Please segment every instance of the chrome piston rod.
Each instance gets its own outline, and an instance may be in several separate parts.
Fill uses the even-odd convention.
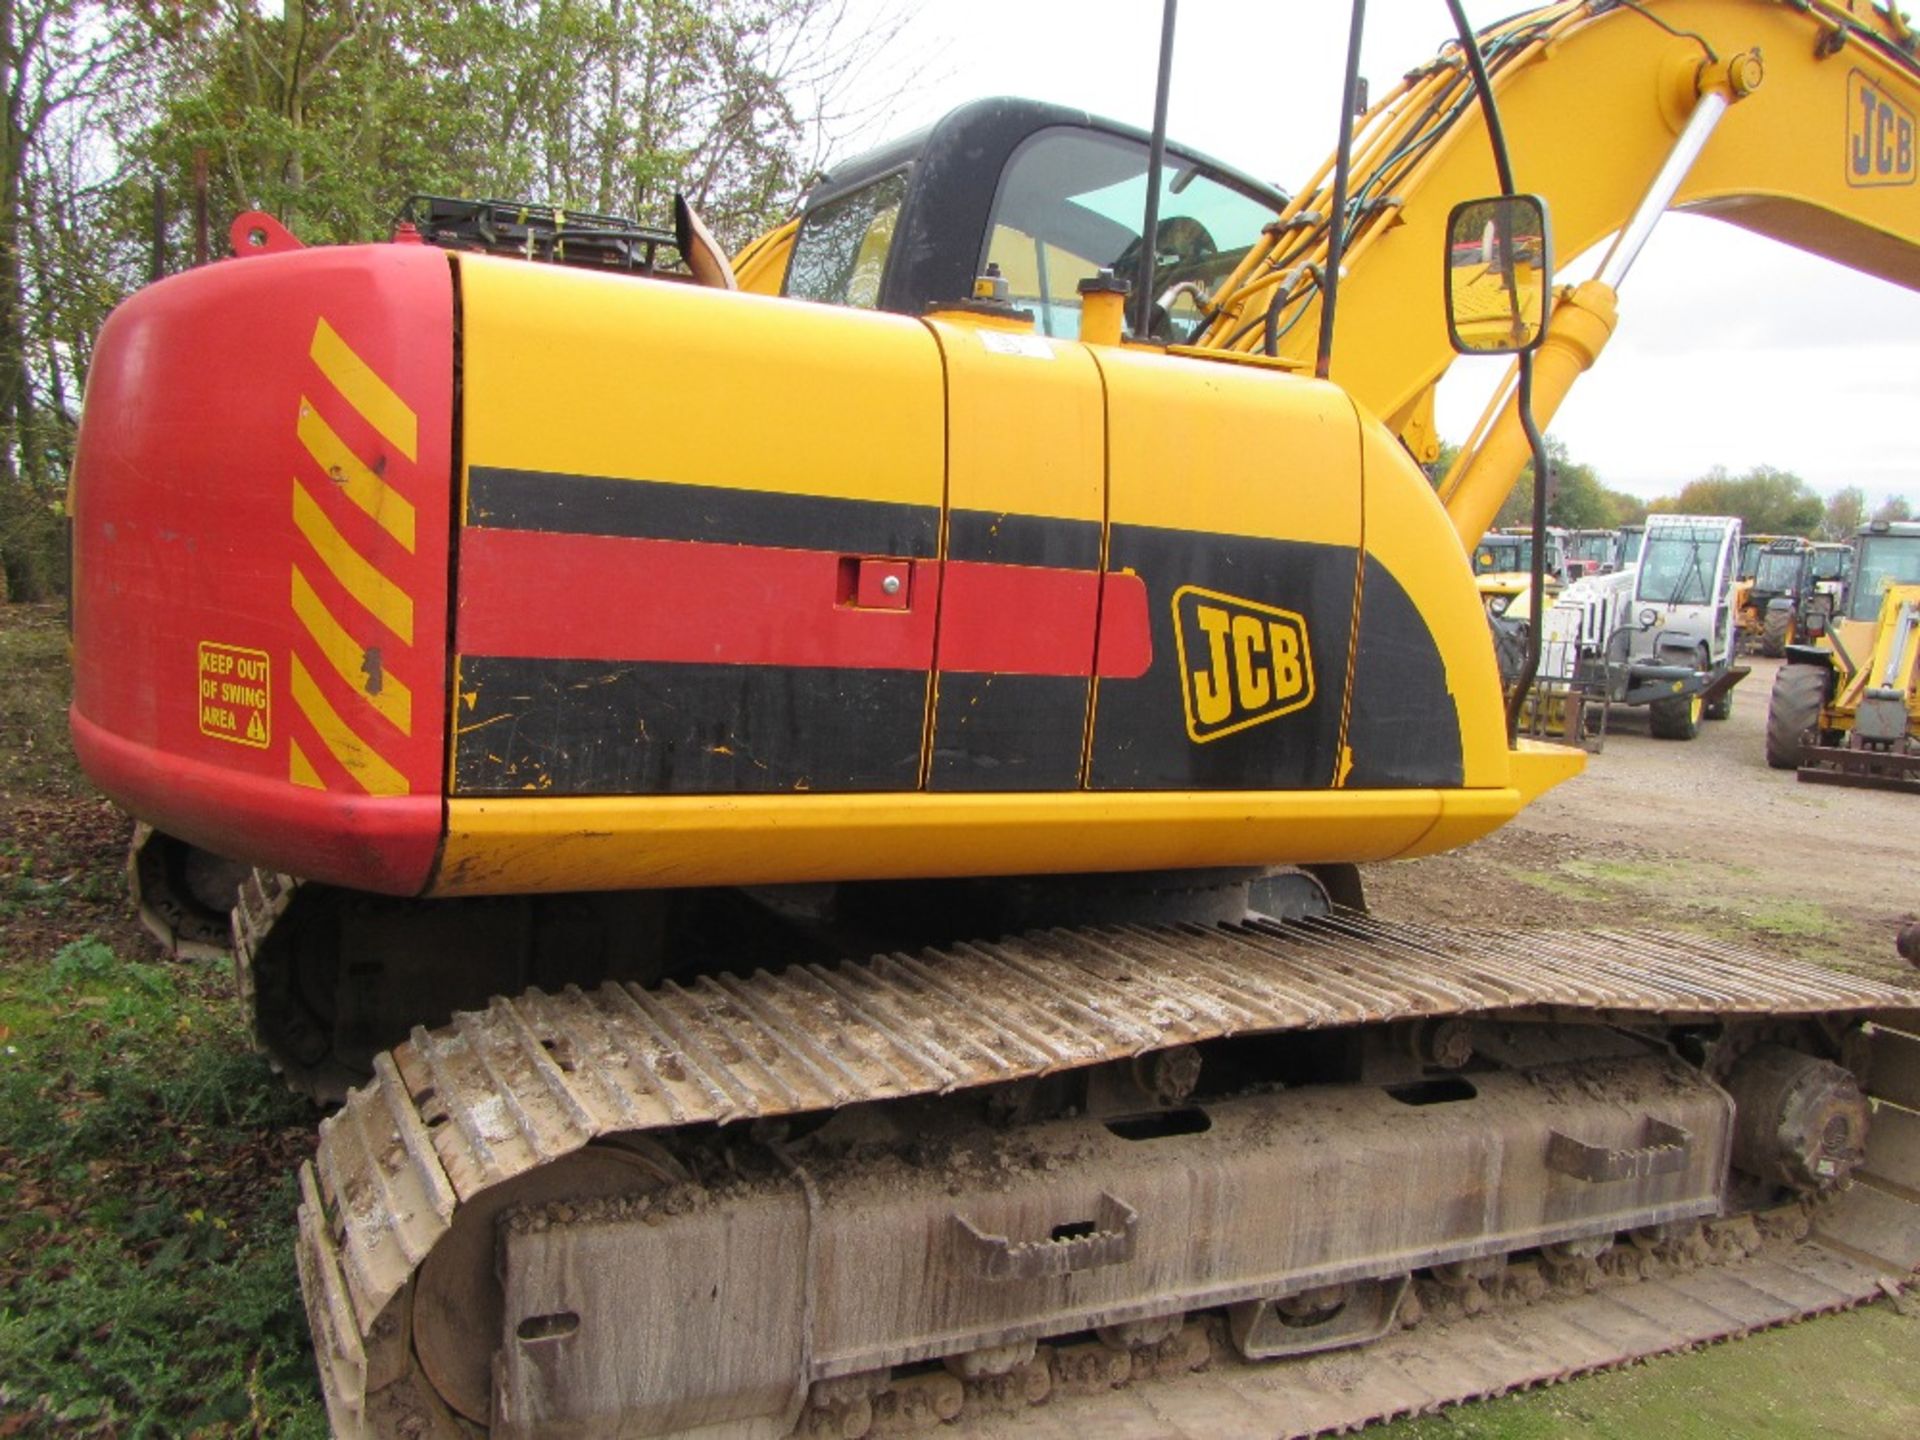
[[[1618,232],[1596,278],[1616,292],[1631,267],[1731,103],[1729,96],[1721,90],[1709,90],[1701,95],[1674,146],[1625,226]]]

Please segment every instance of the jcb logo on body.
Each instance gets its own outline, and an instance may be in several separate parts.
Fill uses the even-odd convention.
[[[1847,180],[1853,186],[1912,185],[1916,175],[1916,127],[1914,114],[1861,71],[1855,70],[1849,76],[1849,110],[1847,152]]]
[[[1187,585],[1176,591],[1172,600],[1188,735],[1196,743],[1204,743],[1304,708],[1313,700],[1312,671],[1306,624],[1298,613]]]

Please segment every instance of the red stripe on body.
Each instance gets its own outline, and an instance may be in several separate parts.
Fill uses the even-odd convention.
[[[1068,676],[1085,676],[1091,673],[1100,578],[1094,571],[1053,569],[952,560],[946,564],[937,665],[942,672]]]
[[[929,669],[933,663],[935,606],[944,605],[938,666],[946,672],[1086,676],[1093,667],[1097,618],[1102,674],[1121,678],[1144,673],[1151,655],[1145,588],[1135,575],[1107,575],[1104,605],[1096,572],[967,562],[947,562],[943,588],[936,561],[899,561],[908,573],[908,609],[863,608],[842,602],[844,557],[833,552],[470,527],[461,533],[456,647],[461,653],[508,657],[877,669]]]
[[[837,603],[841,558],[829,552],[468,527],[461,536],[457,648],[463,653],[509,657],[921,670],[931,665],[936,584],[931,562],[911,562],[910,609],[864,609]]]
[[[1135,679],[1146,674],[1152,664],[1152,644],[1146,587],[1141,577],[1131,572],[1117,572],[1104,575],[1097,658],[1097,673],[1105,679]]]

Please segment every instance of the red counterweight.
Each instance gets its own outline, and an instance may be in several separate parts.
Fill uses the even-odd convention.
[[[414,246],[354,246],[268,252],[201,268],[146,288],[115,311],[98,341],[74,483],[75,745],[84,768],[109,795],[157,827],[205,849],[358,889],[405,895],[424,888],[442,832],[447,696],[449,527],[453,502],[453,278],[445,252]]]

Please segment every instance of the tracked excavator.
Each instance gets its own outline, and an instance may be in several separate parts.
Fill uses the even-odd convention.
[[[94,781],[148,826],[202,899],[243,863],[233,954],[261,1044],[292,1086],[338,1105],[300,1177],[299,1269],[330,1418],[339,1435],[704,1436],[1315,1434],[1858,1303],[1908,1279],[1920,1254],[1920,1021],[1909,992],[1680,935],[1527,933],[1394,922],[1367,913],[1356,866],[1455,847],[1497,828],[1581,759],[1513,735],[1468,558],[1552,409],[1612,329],[1614,291],[1660,212],[1682,204],[1918,286],[1914,34],[1866,4],[1650,0],[1535,11],[1456,41],[1343,131],[1336,159],[1292,198],[1173,144],[1054,107],[988,102],[830,174],[790,223],[727,265],[684,214],[676,243],[596,217],[442,205],[389,244],[305,249],[264,215],[235,225],[237,259],[161,281],[120,307],[98,341],[75,474],[75,747]],[[1420,469],[1451,341],[1518,355],[1514,376],[1437,494]],[[1548,234],[1569,252],[1618,234],[1596,278],[1551,292]]]

